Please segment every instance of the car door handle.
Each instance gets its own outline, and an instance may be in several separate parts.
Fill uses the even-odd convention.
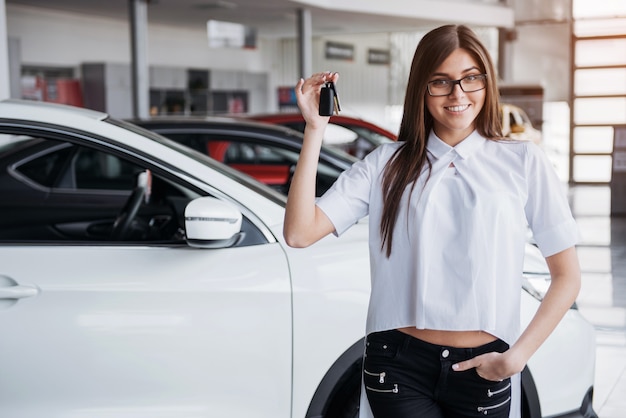
[[[21,299],[35,296],[39,293],[39,289],[33,286],[16,285],[8,287],[0,287],[0,299]]]

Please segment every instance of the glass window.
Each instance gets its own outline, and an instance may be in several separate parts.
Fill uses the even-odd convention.
[[[574,76],[574,90],[576,96],[582,96],[587,95],[591,96],[604,95],[626,95],[626,68],[608,68],[604,69],[586,69],[576,70]]]
[[[27,136],[8,134],[0,134],[0,155],[4,151],[13,149],[14,147],[18,147],[22,142],[32,138]]]
[[[305,122],[289,122],[287,123],[283,123],[283,125],[292,129],[296,130],[300,132],[304,132],[305,128]]]
[[[250,176],[284,194],[288,193],[292,173],[299,156],[299,149],[285,144],[268,142],[248,137],[223,134],[165,133],[164,135],[173,140],[204,152],[213,158],[249,175]],[[343,170],[324,161],[318,163],[316,196],[321,196],[333,183]]]
[[[622,0],[573,0],[573,12],[574,18],[605,17],[609,17],[622,15],[626,15],[626,3]]]
[[[113,155],[91,149],[80,147],[72,162],[74,167],[75,179],[75,188],[80,189],[121,190],[130,190],[135,186],[137,174],[142,171],[142,168],[121,159]]]
[[[15,170],[37,184],[50,188],[69,189],[130,191],[135,185],[137,174],[142,171],[141,167],[130,163],[110,154],[93,149],[77,146],[68,143],[49,148],[50,152],[33,159],[17,166]],[[52,143],[56,141],[48,141]]]
[[[2,153],[3,163],[18,172],[20,177],[8,170],[0,173],[0,191],[4,192],[5,199],[0,199],[0,242],[42,242],[49,243],[62,242],[66,243],[95,242],[108,244],[120,241],[135,243],[184,244],[184,209],[190,201],[202,195],[199,191],[185,183],[158,174],[149,166],[102,150],[85,147],[62,141],[35,139],[31,138],[14,149],[5,146]],[[244,216],[242,227],[244,235],[238,246],[259,245],[267,242],[266,238],[250,220]],[[150,180],[140,185],[136,180],[141,171]],[[0,133],[0,139],[7,138]],[[50,189],[42,189],[40,184]]]
[[[607,183],[611,180],[612,160],[611,156],[592,156],[578,155],[574,157],[574,174],[573,172],[574,181],[579,182],[588,182]]]
[[[623,35],[626,24],[626,18],[612,18],[609,19],[578,20],[574,22],[574,34],[579,37],[598,36]]]
[[[619,97],[617,98],[579,98],[574,101],[574,120],[575,124],[599,124],[603,125],[626,124],[626,97]]]
[[[578,67],[604,66],[613,65],[626,65],[626,39],[600,39],[598,40],[578,40],[575,45],[575,65]]]
[[[613,149],[614,125],[626,124],[626,41],[624,29],[626,25],[626,0],[572,0],[574,46],[573,93],[573,126],[571,133],[573,157],[571,182],[584,182],[609,183],[611,176],[611,153]],[[608,154],[610,155],[578,155],[586,153]]]
[[[70,146],[65,146],[56,151],[34,159],[17,167],[16,171],[20,173],[32,181],[42,186],[50,188],[55,187],[62,176],[67,165],[66,162],[74,152],[74,148]]]
[[[574,148],[576,153],[587,153],[604,152],[608,153],[612,152],[613,146],[613,142],[614,128],[606,126],[608,127],[578,127],[574,129]]]

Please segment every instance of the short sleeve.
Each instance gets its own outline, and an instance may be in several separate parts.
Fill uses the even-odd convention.
[[[355,162],[352,167],[341,174],[331,188],[318,199],[317,205],[328,217],[334,226],[336,235],[340,235],[369,213],[369,206],[374,174],[377,170],[377,164],[380,159],[380,147],[367,155],[363,160]]]
[[[543,151],[536,144],[528,143],[526,149],[526,161],[528,196],[525,208],[526,216],[536,242],[544,257],[548,257],[573,246],[578,242],[579,234],[578,229],[570,208],[566,193],[566,188],[558,178],[554,168]]]

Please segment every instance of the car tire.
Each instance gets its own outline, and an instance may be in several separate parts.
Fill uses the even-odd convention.
[[[531,373],[526,365],[521,374],[522,392],[522,418],[540,418],[542,417],[539,399],[535,383]]]
[[[351,374],[341,387],[336,390],[333,397],[330,402],[329,406],[324,418],[357,418],[359,414],[359,410],[361,389],[361,378],[360,371],[362,362],[358,362],[358,368],[359,372]]]

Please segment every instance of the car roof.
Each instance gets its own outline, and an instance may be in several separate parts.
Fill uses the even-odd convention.
[[[176,127],[199,128],[209,126],[212,128],[223,128],[270,134],[282,136],[287,136],[296,137],[302,142],[303,134],[287,127],[249,119],[236,117],[212,116],[201,117],[195,116],[155,116],[155,117],[136,119],[127,119],[127,121],[141,126],[149,126],[162,128],[169,127]]]
[[[15,99],[6,99],[0,101],[1,117],[9,119],[17,119],[37,121],[45,123],[62,124],[77,119],[88,119],[94,121],[102,121],[110,116],[105,113],[89,109],[59,104],[38,101]]]
[[[344,115],[332,115],[330,121],[331,123],[340,124],[346,124],[368,128],[392,139],[396,139],[396,135],[391,132],[387,129],[359,117]],[[304,121],[302,114],[298,112],[281,112],[277,113],[268,113],[250,114],[245,116],[251,120],[265,121],[274,123],[289,122],[297,122]]]

